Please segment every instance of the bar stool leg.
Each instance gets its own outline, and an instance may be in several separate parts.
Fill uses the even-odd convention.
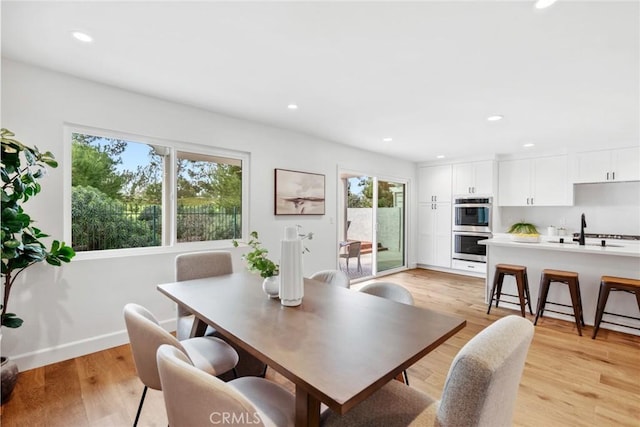
[[[490,311],[492,307],[494,296],[497,286],[499,279],[500,276],[501,278],[501,273],[496,273],[494,277],[494,279],[491,291],[488,307],[487,314],[490,314]],[[496,302],[496,307],[497,305],[497,300]]]
[[[536,325],[539,317],[543,315],[545,305],[548,294],[550,284],[549,280],[542,277],[540,284],[540,294],[538,300],[536,316],[534,321],[534,325]]]
[[[592,335],[592,339],[596,339],[595,338],[599,330],[599,327],[601,322],[608,297],[609,293],[609,289],[608,285],[601,281],[600,287],[597,305],[596,316],[594,324],[594,327]]]
[[[499,278],[497,286],[496,305],[495,305],[497,309],[502,293],[503,282],[504,280],[505,274],[506,273],[503,272],[499,273]]]
[[[533,315],[533,313],[531,303],[531,299],[529,285],[528,278],[526,270],[525,269],[524,274],[525,289],[527,301],[529,309],[531,315]]]
[[[525,284],[523,283],[524,279],[524,274],[517,274],[515,275],[519,299],[521,312],[522,317],[526,317],[525,308]]]
[[[577,292],[580,311],[580,318],[582,326],[584,327],[585,325],[583,314],[583,307],[581,297],[581,291],[580,286],[579,279],[576,279]]]
[[[574,282],[569,284],[569,288],[572,302],[573,309],[575,321],[578,331],[578,335],[582,336],[581,325],[582,315],[578,281],[577,280]]]

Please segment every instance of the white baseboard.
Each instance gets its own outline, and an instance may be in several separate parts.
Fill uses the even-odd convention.
[[[17,355],[12,355],[11,358],[18,366],[20,372],[40,367],[96,352],[128,343],[129,339],[126,330],[121,330],[115,332],[72,342]],[[160,322],[161,326],[169,331],[175,331],[176,318]]]

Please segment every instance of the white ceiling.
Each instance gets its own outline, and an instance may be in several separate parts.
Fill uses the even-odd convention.
[[[258,121],[413,161],[431,161],[441,153],[451,159],[523,152],[523,143],[535,143],[529,151],[541,153],[640,143],[640,6],[638,1],[560,1],[547,10],[535,10],[532,1],[312,2],[151,2],[147,1],[127,2],[23,2],[2,0],[2,56],[134,91],[242,118]],[[94,37],[93,44],[82,44],[71,38],[70,31],[80,29]],[[494,114],[504,115],[504,120],[490,123],[485,118]],[[296,112],[285,108],[289,102],[301,106]]]

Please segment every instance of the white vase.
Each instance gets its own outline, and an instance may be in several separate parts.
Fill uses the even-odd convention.
[[[280,278],[280,289],[279,294],[282,306],[299,306],[302,302],[304,288],[302,260],[302,253],[303,249],[302,240],[298,239],[297,227],[285,227],[285,237],[281,243]]]
[[[272,276],[264,279],[262,286],[263,290],[269,298],[277,298],[279,295],[279,291],[280,283],[279,276]]]

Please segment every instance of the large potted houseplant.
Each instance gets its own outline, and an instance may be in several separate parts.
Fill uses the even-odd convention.
[[[1,141],[1,177],[2,183],[1,208],[2,268],[3,297],[1,307],[1,325],[10,328],[19,328],[24,321],[8,310],[8,306],[12,289],[19,275],[26,269],[43,261],[54,266],[69,262],[75,254],[72,248],[57,240],[53,240],[48,250],[41,239],[49,236],[33,225],[34,220],[25,212],[23,205],[42,190],[38,181],[45,174],[47,166],[53,168],[57,167],[57,163],[52,153],[48,152],[42,153],[35,147],[30,147],[14,139],[14,134],[3,127],[0,131]],[[17,375],[17,368],[13,365],[7,365],[6,358],[2,356],[2,402],[10,393],[16,382],[4,376],[10,374]]]

